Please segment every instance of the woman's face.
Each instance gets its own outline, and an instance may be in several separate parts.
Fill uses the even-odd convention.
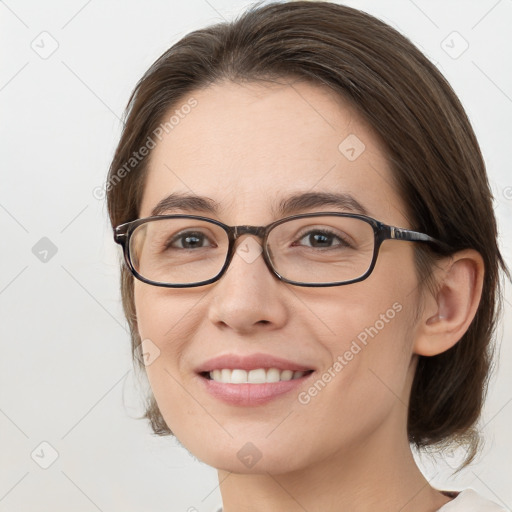
[[[364,281],[343,286],[308,288],[282,283],[268,270],[259,251],[260,240],[246,234],[237,242],[239,247],[226,274],[216,283],[193,288],[173,289],[152,286],[135,280],[135,302],[141,339],[151,345],[151,361],[146,368],[152,390],[165,421],[183,445],[209,465],[235,472],[282,472],[300,469],[330,457],[352,457],[371,446],[374,454],[387,443],[406,443],[407,401],[414,371],[414,324],[419,298],[412,243],[384,241],[373,273]],[[395,188],[382,146],[356,112],[326,88],[305,83],[289,85],[236,84],[227,81],[193,93],[197,104],[165,134],[152,152],[139,217],[151,216],[153,208],[170,194],[205,198],[218,204],[216,214],[197,209],[198,204],[182,205],[165,212],[204,215],[230,225],[266,225],[280,218],[275,212],[283,201],[295,195],[321,193],[350,195],[367,210],[368,215],[393,226],[409,227],[404,205]],[[278,368],[280,378],[290,378],[284,370],[314,370],[290,382],[260,384],[227,384],[208,380],[200,370],[259,369]],[[336,205],[320,200],[319,204],[299,204],[294,213],[329,211],[354,212],[352,203]]]

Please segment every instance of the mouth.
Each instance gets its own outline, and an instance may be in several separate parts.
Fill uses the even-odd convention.
[[[225,368],[223,369],[217,369],[207,372],[201,372],[200,375],[206,379],[225,384],[257,384],[274,383],[282,381],[287,381],[299,379],[310,374],[315,370],[298,371],[288,370],[284,370],[277,368],[259,368],[250,370]]]
[[[268,354],[255,354],[244,356],[233,354],[227,354],[209,360],[195,370],[200,379],[202,389],[211,396],[229,405],[242,406],[257,406],[265,404],[279,397],[292,399],[292,391],[305,384],[306,380],[315,372],[313,368],[285,359],[275,357]]]

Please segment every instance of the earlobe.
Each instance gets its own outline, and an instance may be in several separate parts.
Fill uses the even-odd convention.
[[[484,275],[484,264],[481,255],[473,249],[467,249],[454,254],[439,264],[439,268],[435,273],[437,284],[437,292],[435,296],[429,291],[425,289],[425,294],[423,311],[417,326],[414,347],[414,353],[426,356],[431,356],[439,354],[449,349],[457,343],[468,329],[476,313],[481,297]]]

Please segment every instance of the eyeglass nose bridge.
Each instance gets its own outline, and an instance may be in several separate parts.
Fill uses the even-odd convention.
[[[232,233],[233,241],[235,241],[241,236],[245,234],[250,234],[262,239],[264,238],[266,230],[265,226],[258,226],[243,225],[239,226],[234,226],[232,229]]]
[[[231,264],[235,251],[235,247],[237,239],[246,234],[252,235],[264,240],[268,233],[271,226],[261,226],[242,225],[229,227],[228,231],[230,240],[230,245],[227,258],[223,268],[215,280],[220,279],[225,273],[228,268]],[[267,254],[265,248],[263,248],[262,256],[264,262],[270,273],[276,276],[280,280],[286,282],[274,267],[269,258],[269,254]]]

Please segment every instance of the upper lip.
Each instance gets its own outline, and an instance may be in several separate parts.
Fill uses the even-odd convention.
[[[197,373],[209,372],[218,369],[242,369],[248,371],[261,368],[276,368],[281,370],[304,371],[312,370],[312,368],[286,359],[276,357],[269,354],[255,353],[257,354],[247,355],[227,354],[218,356],[210,359],[201,364],[196,370]]]

